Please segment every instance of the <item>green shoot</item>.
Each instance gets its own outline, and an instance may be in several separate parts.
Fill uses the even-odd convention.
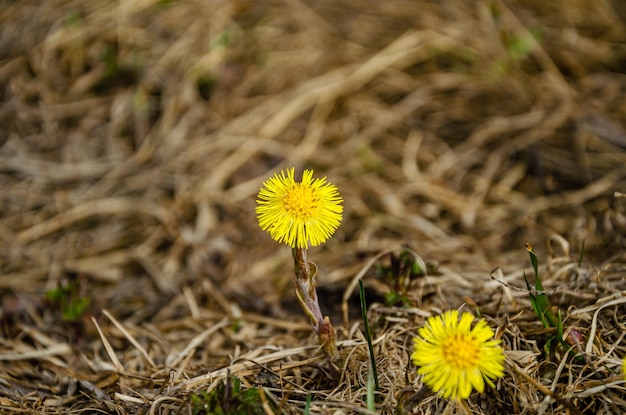
[[[379,385],[376,364],[372,342],[370,332],[368,320],[367,315],[367,310],[365,297],[364,288],[362,280],[359,280],[359,284],[360,300],[362,315],[364,323],[366,340],[368,345],[369,352],[372,371],[373,376],[374,380],[375,390],[379,390]]]
[[[235,376],[229,374],[225,381],[209,392],[203,391],[197,394],[191,395],[192,414],[195,415],[257,415],[265,415],[265,411],[263,407],[264,400],[261,395],[262,391],[257,388],[250,388],[246,390],[242,390],[240,380]],[[268,400],[267,403],[271,405],[273,402]]]
[[[374,371],[372,369],[373,367],[371,363],[369,366],[367,382],[366,389],[367,393],[366,398],[366,403],[367,407],[370,411],[375,412],[376,410],[375,403],[374,388],[379,386],[375,384],[377,379],[373,375]]]
[[[387,306],[410,306],[411,302],[408,296],[408,293],[411,281],[424,275],[436,273],[438,269],[434,265],[425,263],[417,254],[408,247],[404,247],[399,254],[389,254],[389,265],[377,264],[376,272],[377,276],[384,280],[391,289],[385,296],[385,302]]]
[[[533,309],[540,319],[545,327],[558,327],[560,322],[553,312],[552,306],[544,290],[538,270],[538,262],[537,257],[531,245],[526,243],[526,248],[529,252],[535,276],[535,290],[531,289],[531,288],[526,275],[524,272],[524,277],[530,296]]]
[[[87,309],[90,303],[88,298],[80,296],[80,280],[75,277],[69,279],[69,281],[65,284],[60,283],[56,289],[50,290],[45,293],[45,298],[55,307],[60,309],[62,321],[71,323],[79,321]]]
[[[562,318],[561,311],[552,305],[544,289],[538,270],[538,259],[531,245],[526,243],[526,248],[529,253],[534,272],[535,282],[534,290],[531,286],[525,273],[523,274],[530,298],[533,309],[545,328],[551,328],[556,329],[556,334],[549,336],[546,340],[545,348],[548,355],[552,347],[553,341],[557,340],[559,344],[565,348],[568,352],[578,360],[585,360],[582,356],[577,355],[573,348],[573,344],[568,343],[569,338],[564,339],[564,328]]]

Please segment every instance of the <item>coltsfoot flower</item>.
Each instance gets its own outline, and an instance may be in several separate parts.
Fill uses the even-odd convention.
[[[467,399],[471,393],[473,388],[480,392],[484,390],[485,382],[494,387],[493,380],[502,377],[504,372],[504,356],[499,340],[493,340],[494,333],[484,320],[479,320],[472,329],[473,316],[469,313],[463,313],[460,319],[458,310],[445,311],[442,315],[428,318],[426,325],[418,331],[419,336],[414,339],[414,350],[412,357],[414,364],[419,367],[418,373],[423,375],[424,383],[445,398]]]
[[[260,227],[270,235],[272,239],[295,248],[308,248],[309,243],[314,247],[326,241],[333,235],[341,222],[343,209],[342,204],[343,200],[339,194],[336,186],[326,181],[326,177],[313,179],[313,170],[304,170],[301,183],[294,180],[294,167],[286,171],[282,171],[264,182],[258,194],[256,212]]]

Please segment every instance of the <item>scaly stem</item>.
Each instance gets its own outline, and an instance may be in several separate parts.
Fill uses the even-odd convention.
[[[306,254],[306,249],[293,248],[294,270],[296,277],[295,289],[297,298],[306,315],[316,332],[318,336],[320,344],[324,352],[329,359],[332,365],[341,365],[339,353],[335,341],[336,337],[334,329],[328,316],[323,316],[319,304],[316,289],[316,279],[317,269],[316,265],[307,261]]]

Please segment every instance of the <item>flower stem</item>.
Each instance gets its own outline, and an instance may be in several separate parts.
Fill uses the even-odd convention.
[[[319,341],[325,354],[334,368],[341,365],[339,353],[335,341],[336,337],[334,329],[328,316],[323,316],[319,304],[316,290],[317,270],[317,266],[313,263],[308,262],[306,256],[306,249],[302,248],[293,248],[294,270],[296,277],[295,289],[297,298],[304,312],[318,335]]]

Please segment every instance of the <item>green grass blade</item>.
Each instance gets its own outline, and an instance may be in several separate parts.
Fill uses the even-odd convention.
[[[540,319],[544,325],[545,326],[546,326],[543,318],[543,314],[537,299],[537,296],[533,294],[533,291],[530,285],[525,272],[523,272],[523,276],[527,287],[531,303],[533,310]]]
[[[554,314],[552,305],[547,295],[545,294],[544,289],[538,270],[538,259],[531,245],[526,243],[526,248],[529,253],[535,274],[535,293],[530,293],[531,301],[533,304],[533,308],[540,318],[545,328],[546,327],[558,327],[560,323],[558,317]],[[526,281],[528,288],[529,286],[528,281]]]
[[[366,389],[367,393],[366,398],[366,405],[369,410],[373,412],[377,411],[376,410],[375,403],[375,397],[374,392],[375,382],[371,363],[369,366],[367,382]]]
[[[544,290],[538,271],[538,262],[537,257],[531,245],[526,243],[526,248],[529,252],[535,275],[535,291],[533,294],[525,272],[523,273],[533,309],[543,324],[545,328],[556,328],[556,335],[549,338],[546,342],[545,347],[546,353],[550,353],[552,342],[555,339],[568,350],[570,354],[580,361],[584,362],[584,358],[577,356],[575,351],[572,346],[567,343],[563,338],[565,330],[563,324],[562,315],[559,309],[555,315],[554,308]],[[582,262],[582,251],[584,251],[584,242],[581,252],[581,256],[579,262],[579,267]]]
[[[359,280],[359,284],[360,302],[365,331],[366,340],[368,345],[369,352],[371,365],[375,384],[375,390],[379,391],[379,385],[376,364],[370,332],[367,315],[367,310],[365,297],[364,288],[362,280]]]
[[[529,253],[532,265],[534,270],[535,280],[535,286],[536,290],[541,292],[545,290],[544,289],[541,280],[539,276],[538,267],[538,260],[536,255],[531,245],[530,244],[526,244],[526,248]]]

